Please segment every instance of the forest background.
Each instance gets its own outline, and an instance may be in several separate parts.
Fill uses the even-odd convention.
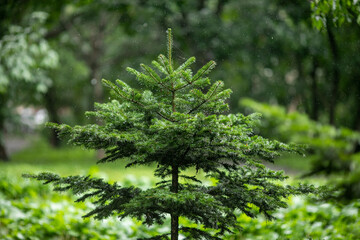
[[[360,116],[359,97],[360,93],[359,46],[359,4],[355,1],[315,1],[311,2],[297,1],[250,1],[159,1],[30,1],[1,1],[0,35],[2,40],[1,69],[1,130],[5,129],[5,124],[13,122],[13,108],[20,105],[45,108],[50,120],[56,122],[84,122],[82,113],[93,108],[94,101],[103,102],[107,95],[100,83],[101,78],[112,79],[120,78],[126,81],[129,77],[125,70],[125,66],[138,66],[140,62],[147,62],[167,47],[161,38],[168,27],[174,28],[175,55],[180,61],[190,56],[197,56],[199,66],[213,58],[218,64],[212,78],[221,79],[234,91],[231,100],[231,112],[237,112],[245,110],[239,104],[239,98],[251,98],[258,101],[283,106],[289,111],[298,111],[307,114],[313,121],[360,130]]]
[[[260,0],[248,1],[226,0],[174,0],[149,0],[95,1],[89,0],[65,1],[17,1],[5,0],[0,2],[0,149],[1,167],[7,182],[9,177],[31,167],[33,171],[58,169],[61,164],[63,173],[71,173],[71,166],[63,158],[75,160],[87,171],[95,161],[84,160],[96,158],[96,154],[67,148],[56,137],[56,133],[44,129],[42,124],[46,121],[74,125],[95,121],[83,117],[85,111],[93,110],[94,102],[106,102],[109,93],[102,88],[101,79],[119,79],[131,82],[131,77],[125,70],[128,66],[136,68],[142,63],[149,63],[160,52],[166,52],[166,44],[163,37],[167,28],[172,27],[174,36],[174,58],[178,63],[191,56],[197,56],[196,69],[210,60],[215,60],[217,65],[210,78],[223,80],[226,86],[233,90],[230,102],[230,111],[248,113],[255,111],[264,114],[258,131],[269,138],[310,145],[306,160],[293,156],[281,160],[277,168],[284,168],[296,174],[311,176],[327,176],[318,181],[329,181],[341,189],[340,199],[347,201],[358,199],[360,194],[360,142],[360,53],[360,2],[349,0],[324,0],[308,1]],[[20,136],[30,148],[12,154],[12,144]],[[111,179],[116,175],[111,169],[105,169]],[[50,164],[53,155],[54,164]]]

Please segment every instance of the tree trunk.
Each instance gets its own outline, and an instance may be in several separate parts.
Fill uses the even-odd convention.
[[[219,0],[216,8],[216,15],[219,16],[220,16],[223,11],[223,9],[225,5],[228,1],[229,0]]]
[[[7,99],[6,94],[0,93],[0,161],[8,161],[10,160],[6,150],[4,142],[5,130],[5,120],[6,102],[7,104],[6,97]]]
[[[92,105],[96,102],[100,103],[103,102],[103,89],[101,81],[101,73],[100,66],[97,64],[93,64],[91,67],[91,79],[93,86],[93,92],[91,102]],[[89,109],[93,109],[93,105],[92,107]]]
[[[55,123],[59,124],[60,123],[60,119],[58,113],[57,113],[55,89],[52,87],[48,89],[44,96],[46,110],[47,110],[49,118],[49,121]],[[57,138],[57,133],[55,129],[51,129],[50,132],[49,140],[50,144],[54,147],[59,147],[60,145],[60,141],[58,137]]]
[[[293,112],[298,110],[299,105],[303,106],[305,110],[305,112],[309,112],[307,110],[306,104],[305,106],[303,99],[306,99],[305,93],[304,89],[306,88],[304,73],[302,59],[303,59],[302,55],[300,51],[297,51],[295,55],[296,63],[296,67],[298,72],[298,76],[296,82],[296,91],[289,104],[288,109],[289,112]]]
[[[316,72],[318,65],[318,63],[316,59],[314,57],[313,64],[313,68],[311,72],[311,82],[312,80],[311,86],[312,102],[311,115],[311,119],[317,121],[319,116],[318,115],[319,108],[318,89],[317,81],[316,76]]]
[[[176,213],[172,213],[171,216],[171,240],[178,240],[179,222],[179,217]],[[177,166],[172,166],[172,181],[171,192],[176,193],[178,193],[178,184],[179,186],[178,177],[179,172]]]
[[[93,110],[93,103],[96,102],[102,103],[103,99],[103,90],[101,80],[101,66],[102,58],[104,54],[104,45],[105,31],[107,20],[105,15],[102,12],[99,17],[99,24],[95,28],[94,34],[90,38],[91,51],[84,59],[87,63],[90,69],[91,73],[91,83],[93,86],[93,93],[90,100],[91,105],[89,109]]]
[[[329,101],[330,105],[329,114],[329,122],[331,125],[335,125],[336,110],[336,106],[338,101],[338,91],[340,79],[339,64],[339,57],[338,48],[333,30],[331,19],[327,19],[327,32],[330,48],[333,58],[332,66],[333,72],[331,88],[331,92]]]
[[[0,160],[6,162],[10,161],[10,160],[7,153],[6,149],[2,141],[1,140],[0,149]]]
[[[353,129],[357,131],[360,131],[360,105],[358,105],[356,112],[354,124]]]
[[[358,102],[356,105],[356,110],[355,117],[354,119],[352,128],[357,131],[360,131],[360,105]],[[357,92],[357,96],[360,96],[360,83],[358,82],[357,83],[356,88]],[[358,81],[359,80],[357,80],[354,82]],[[356,99],[355,102],[357,102]],[[359,150],[360,152],[360,149]]]

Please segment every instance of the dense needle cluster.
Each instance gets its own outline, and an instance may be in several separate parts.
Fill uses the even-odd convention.
[[[194,74],[189,66],[195,62],[194,56],[176,68],[172,58],[172,36],[169,28],[168,33],[168,56],[161,55],[152,63],[152,67],[142,64],[142,71],[127,68],[144,87],[140,89],[134,89],[121,80],[116,80],[116,84],[103,79],[103,84],[112,90],[113,100],[103,104],[96,104],[96,111],[86,113],[97,118],[103,123],[71,127],[67,125],[48,124],[58,130],[60,136],[66,136],[71,144],[82,146],[91,149],[104,149],[107,155],[98,162],[127,161],[127,167],[135,167],[139,165],[155,165],[154,175],[161,179],[154,188],[143,190],[135,186],[123,187],[117,183],[111,184],[95,178],[80,176],[61,177],[50,173],[25,176],[53,184],[56,192],[70,190],[81,197],[76,201],[92,200],[96,207],[84,217],[93,216],[97,219],[104,219],[112,215],[119,216],[120,220],[126,217],[135,217],[147,225],[163,224],[165,218],[171,216],[171,233],[150,237],[150,239],[168,239],[177,240],[180,233],[190,239],[220,239],[223,234],[239,228],[235,213],[240,212],[252,217],[262,213],[271,220],[273,211],[286,205],[285,200],[289,195],[304,194],[317,191],[313,186],[301,185],[294,187],[278,183],[286,178],[283,173],[270,170],[263,165],[263,161],[271,161],[282,152],[299,152],[295,146],[268,140],[254,134],[252,127],[259,116],[255,114],[247,116],[240,114],[220,115],[228,109],[227,100],[231,93],[231,89],[225,89],[222,81],[211,82],[207,75],[215,66],[215,61],[210,61]],[[194,169],[215,180],[215,185],[203,184],[198,177],[185,174],[187,169]],[[179,217],[185,218],[198,225],[183,226],[179,223]]]

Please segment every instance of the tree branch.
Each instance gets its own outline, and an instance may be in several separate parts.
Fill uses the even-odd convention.
[[[209,98],[206,99],[198,105],[188,112],[188,114],[189,114],[201,107],[201,106],[210,100],[213,96],[216,91],[217,87],[218,88],[220,84],[220,81],[218,84],[211,95],[210,94]]]
[[[172,90],[162,83],[156,79],[156,77],[152,75],[152,73],[145,68],[146,71],[150,76],[151,77],[160,85],[169,91],[172,92]]]

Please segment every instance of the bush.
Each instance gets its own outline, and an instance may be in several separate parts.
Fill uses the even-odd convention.
[[[334,184],[342,190],[341,199],[355,199],[360,197],[360,133],[346,128],[336,128],[330,125],[324,124],[311,120],[307,115],[296,112],[287,113],[283,107],[259,103],[249,99],[242,99],[241,104],[252,111],[258,112],[263,115],[263,120],[259,126],[262,134],[271,138],[276,138],[288,143],[292,142],[300,144],[306,144],[308,147],[307,156],[312,159],[312,165],[310,170],[305,176],[317,175],[335,176]]]

